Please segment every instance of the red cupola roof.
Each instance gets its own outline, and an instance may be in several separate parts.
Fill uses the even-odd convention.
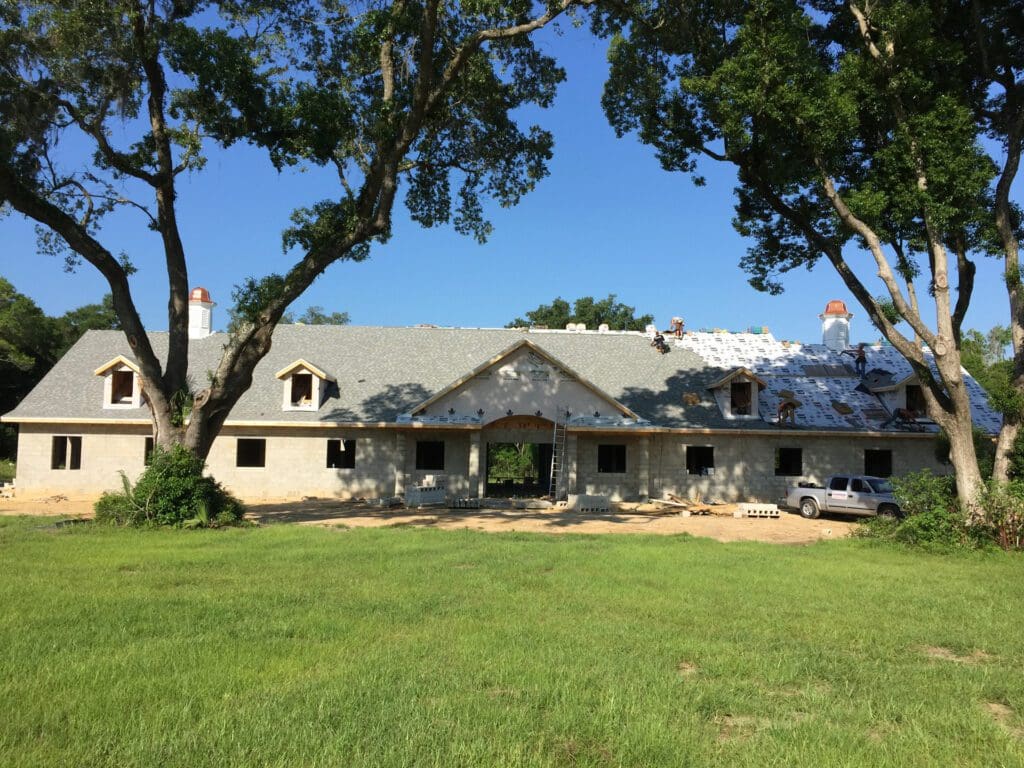
[[[832,300],[828,302],[823,315],[848,315],[849,313],[845,304],[842,300]]]
[[[211,303],[210,293],[204,287],[195,287],[190,291],[189,300],[191,302],[196,302]]]

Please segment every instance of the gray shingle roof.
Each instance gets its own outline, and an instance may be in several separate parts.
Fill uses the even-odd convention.
[[[818,429],[857,430],[878,429],[878,420],[867,417],[879,408],[877,398],[853,391],[859,381],[842,367],[846,359],[820,345],[787,345],[766,334],[689,333],[681,340],[670,339],[671,352],[663,355],[651,348],[649,337],[638,333],[581,333],[509,329],[393,328],[386,327],[285,325],[277,328],[271,350],[255,369],[253,385],[233,410],[230,421],[319,422],[391,422],[524,337],[654,425],[672,428],[715,428],[772,429],[780,390],[799,390],[804,407],[797,413],[800,426]],[[133,357],[122,332],[90,331],[79,341],[8,417],[12,418],[121,420],[147,418],[147,409],[103,409],[103,381],[92,372],[117,354]],[[282,383],[273,375],[300,357],[314,362],[337,380],[318,411],[282,411]],[[723,416],[707,386],[742,365],[769,382],[758,398],[762,420],[738,422]],[[205,386],[221,355],[227,336],[218,334],[191,342],[190,377],[196,390]],[[900,378],[910,367],[890,348],[869,349],[869,368],[881,364]],[[991,411],[978,384],[968,381],[980,426],[998,430],[999,416]],[[166,334],[150,334],[159,355],[166,349]],[[849,405],[854,413],[842,416],[832,405],[832,399]],[[696,406],[683,403],[687,393],[700,397]]]

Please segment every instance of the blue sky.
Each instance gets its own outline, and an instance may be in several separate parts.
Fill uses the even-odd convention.
[[[683,315],[689,329],[720,327],[738,331],[752,325],[767,325],[777,338],[815,342],[821,340],[818,316],[830,298],[844,299],[853,313],[852,339],[875,340],[879,335],[828,264],[788,274],[785,293],[775,298],[752,290],[738,264],[748,245],[731,227],[735,175],[729,166],[710,163],[702,170],[709,183],[698,190],[686,175],[663,172],[651,151],[632,138],[617,139],[605,120],[599,101],[606,71],[605,46],[584,31],[565,25],[560,36],[546,30],[540,42],[569,72],[553,108],[540,112],[538,121],[555,134],[555,155],[547,178],[515,208],[489,210],[495,233],[483,246],[444,227],[427,231],[410,221],[403,206],[396,206],[394,236],[364,263],[336,263],[295,306],[299,310],[310,304],[349,312],[354,323],[368,325],[409,325],[419,323],[480,327],[500,326],[558,295],[568,299],[613,293],[666,328],[672,315]],[[223,327],[232,287],[246,276],[285,271],[291,262],[281,253],[280,234],[293,208],[336,194],[332,175],[316,169],[292,169],[278,175],[260,151],[237,146],[225,152],[211,147],[207,169],[182,182],[179,194],[179,218],[189,260],[191,284],[207,286],[218,305],[214,326]],[[88,264],[69,276],[55,259],[37,255],[32,225],[13,215],[0,220],[0,273],[52,315],[102,297],[106,284]],[[166,287],[158,239],[134,214],[112,218],[100,237],[112,252],[126,251],[140,270],[132,279],[135,298],[148,328],[166,328]],[[997,259],[982,260],[967,326],[984,330],[1006,321],[1008,310]],[[862,277],[875,274],[867,253],[850,254]],[[1014,199],[1021,200],[1019,178]]]

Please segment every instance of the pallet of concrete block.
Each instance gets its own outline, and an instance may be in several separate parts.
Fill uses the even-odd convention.
[[[431,505],[446,505],[447,487],[447,478],[443,475],[424,475],[418,483],[407,487],[405,495],[405,504],[410,507],[417,507]]]
[[[776,504],[768,503],[739,503],[734,513],[734,518],[780,518],[780,513]]]
[[[564,510],[585,513],[606,513],[610,512],[610,501],[607,496],[599,495],[575,494],[569,494],[566,501],[560,505],[564,504]]]
[[[453,498],[450,503],[450,508],[457,509],[481,509],[481,500],[478,498],[464,498]]]
[[[413,486],[406,489],[405,500],[406,506],[411,507],[417,507],[431,505],[442,505],[446,503],[446,488],[437,486]]]

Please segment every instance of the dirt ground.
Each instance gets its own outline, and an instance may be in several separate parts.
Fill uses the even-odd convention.
[[[494,532],[503,531],[594,534],[605,533],[689,534],[723,541],[759,541],[789,544],[805,544],[825,539],[841,538],[851,534],[855,520],[843,518],[808,520],[783,511],[778,519],[733,518],[734,505],[714,505],[709,515],[684,517],[679,509],[655,504],[618,504],[607,514],[581,513],[559,509],[489,509],[467,510],[432,507],[416,509],[379,507],[364,503],[326,499],[305,499],[300,501],[288,500],[250,502],[248,517],[256,522],[358,527],[417,526],[445,529],[469,529]],[[0,515],[56,515],[74,517],[91,517],[93,499],[54,496],[34,499],[0,499]]]

